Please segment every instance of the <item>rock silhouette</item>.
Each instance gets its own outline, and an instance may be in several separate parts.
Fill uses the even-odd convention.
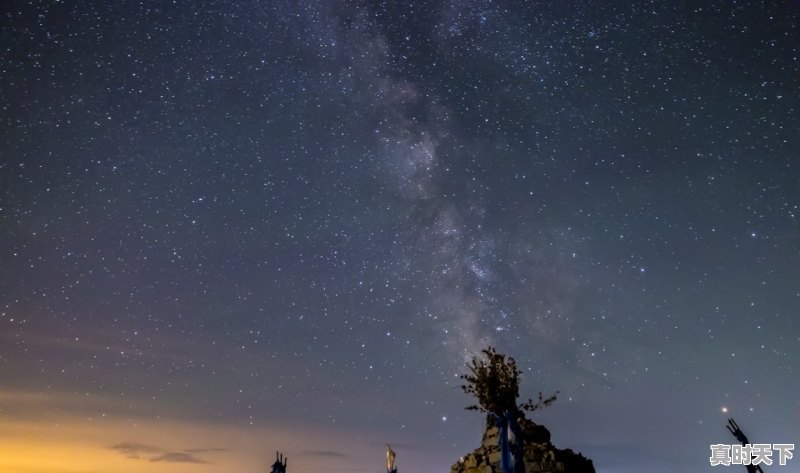
[[[521,415],[517,420],[521,434],[525,473],[596,473],[592,461],[570,449],[562,450],[556,448],[550,442],[550,431],[545,427],[535,423]],[[483,435],[481,446],[461,459],[451,467],[451,473],[501,473],[500,461],[501,457],[501,451],[499,445],[499,435],[500,429],[487,417],[486,429]]]

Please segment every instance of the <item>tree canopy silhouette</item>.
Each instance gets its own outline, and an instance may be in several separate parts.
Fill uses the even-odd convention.
[[[524,411],[533,411],[548,406],[554,402],[559,391],[545,399],[540,391],[537,403],[530,399],[518,405],[517,400],[519,396],[519,381],[521,373],[514,358],[498,353],[494,347],[490,346],[480,351],[484,356],[475,355],[468,365],[470,372],[459,377],[466,381],[461,387],[464,392],[473,396],[477,399],[478,403],[466,407],[467,410],[477,410],[483,412],[493,413],[498,416],[503,416],[508,413]]]

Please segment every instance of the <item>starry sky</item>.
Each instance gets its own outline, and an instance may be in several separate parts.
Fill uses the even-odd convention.
[[[459,388],[466,361],[490,343],[519,361],[525,398],[560,391],[558,402],[532,417],[550,428],[555,446],[578,450],[594,460],[598,473],[709,471],[710,444],[736,441],[723,427],[732,415],[754,443],[800,443],[800,4],[796,1],[395,1],[281,0],[90,2],[8,0],[0,12],[0,470],[21,473],[263,472],[279,449],[289,457],[289,472],[381,470],[386,443],[393,445],[400,471],[441,472],[480,444],[484,417],[462,409],[471,402]],[[800,471],[798,460],[780,471]]]

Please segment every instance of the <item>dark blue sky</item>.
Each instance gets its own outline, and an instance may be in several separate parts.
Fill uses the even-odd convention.
[[[295,468],[378,469],[385,441],[394,444],[401,468],[441,472],[479,444],[483,418],[462,408],[470,402],[457,387],[467,359],[489,343],[519,360],[525,397],[560,390],[559,400],[535,418],[550,428],[557,447],[581,450],[602,473],[709,471],[709,444],[734,442],[723,426],[732,415],[754,442],[800,444],[800,158],[800,7],[797,2],[515,2],[464,0],[421,2],[323,1],[256,2],[7,2],[0,14],[0,388],[4,429],[46,429],[42,408],[75,423],[105,415],[129,424],[166,422],[203,426],[203,442],[146,441],[118,429],[80,441],[115,453],[137,467],[247,468],[247,454],[271,463],[273,449],[285,450]],[[234,447],[212,434],[218,426],[263,446],[263,452]]]

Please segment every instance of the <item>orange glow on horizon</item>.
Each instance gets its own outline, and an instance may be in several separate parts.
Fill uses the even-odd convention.
[[[378,463],[384,451],[372,447],[364,438],[353,433],[323,429],[318,426],[288,425],[255,426],[218,424],[167,419],[140,419],[117,417],[109,414],[93,419],[76,415],[63,408],[64,404],[72,405],[72,394],[52,395],[0,392],[0,471],[14,473],[215,473],[223,470],[232,473],[264,472],[274,460],[275,451],[280,450],[288,457],[293,471],[312,471],[326,466],[347,467],[364,464],[363,459],[375,455]],[[313,455],[314,451],[331,451],[348,452],[340,458]],[[92,399],[99,405],[104,404],[103,399]]]
[[[111,471],[121,473],[169,473],[218,471],[223,463],[227,471],[263,471],[263,464],[256,455],[249,455],[246,451],[232,450],[229,445],[212,447],[220,451],[198,454],[185,451],[201,448],[211,441],[231,438],[221,432],[218,426],[189,426],[171,422],[158,422],[134,425],[130,421],[110,419],[98,422],[71,418],[62,418],[57,422],[0,422],[0,471],[27,473],[103,473]],[[130,453],[113,447],[124,444],[137,444],[153,448],[138,454],[138,458],[133,458]],[[205,463],[157,460],[171,452],[185,453],[185,460],[196,459]]]

